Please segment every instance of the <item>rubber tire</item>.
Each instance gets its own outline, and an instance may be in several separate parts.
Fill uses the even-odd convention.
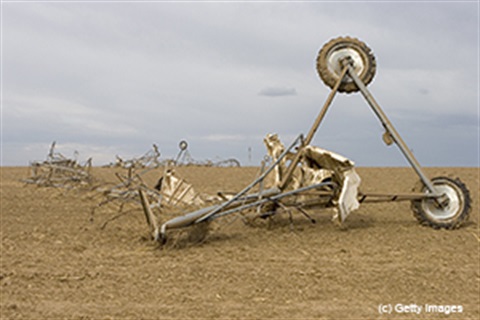
[[[446,177],[436,177],[431,180],[434,186],[446,185],[455,191],[460,203],[458,209],[453,217],[446,219],[436,219],[427,213],[425,211],[425,207],[432,203],[435,200],[429,199],[415,200],[411,202],[411,206],[414,216],[422,225],[431,227],[435,229],[458,229],[462,224],[468,220],[471,208],[471,200],[469,192],[466,186],[458,178],[454,179]],[[422,182],[419,182],[414,189],[415,192],[428,192]]]
[[[331,40],[322,47],[318,55],[316,64],[318,73],[320,77],[327,86],[333,89],[338,80],[339,75],[331,72],[328,67],[328,58],[332,52],[339,49],[348,48],[354,49],[360,56],[365,66],[364,70],[358,76],[366,86],[372,81],[376,71],[376,61],[371,49],[363,42],[355,38],[347,37],[339,37]],[[358,91],[359,89],[352,79],[344,80],[340,85],[338,91],[341,92],[350,93]]]

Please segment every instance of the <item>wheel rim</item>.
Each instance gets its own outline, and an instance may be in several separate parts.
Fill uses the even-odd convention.
[[[448,185],[443,183],[440,185],[435,185],[434,187],[436,191],[440,194],[444,194],[448,199],[448,204],[444,206],[439,207],[435,200],[431,199],[423,201],[422,204],[423,211],[434,220],[441,221],[449,220],[455,217],[461,210],[463,200],[461,195],[454,186]]]
[[[360,53],[353,48],[349,47],[343,48],[333,48],[327,56],[327,67],[330,73],[334,74],[337,78],[340,77],[341,73],[343,69],[342,60],[345,58],[350,57],[353,62],[353,67],[357,75],[361,75],[365,69],[365,64]],[[352,82],[351,78],[347,77],[343,80],[346,82]]]

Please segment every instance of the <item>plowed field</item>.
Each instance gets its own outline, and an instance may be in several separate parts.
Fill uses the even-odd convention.
[[[479,200],[479,168],[426,168],[429,177],[444,175],[458,177],[468,186],[472,200],[472,210],[469,222],[457,231],[436,230],[420,225],[413,216],[408,202],[364,204],[341,227],[331,221],[332,210],[321,210],[309,212],[318,223],[313,224],[300,214],[294,214],[292,225],[287,214],[282,214],[269,223],[248,226],[240,219],[220,218],[203,242],[161,248],[149,239],[149,232],[140,206],[101,227],[117,214],[113,208],[104,207],[92,216],[92,209],[100,200],[87,191],[40,187],[20,181],[30,175],[28,168],[5,168],[1,169],[1,261],[0,282],[1,294],[0,311],[2,319],[127,319],[184,318],[312,318],[318,319],[431,318],[480,319]],[[213,193],[219,190],[239,191],[256,177],[259,168],[226,168],[182,167],[176,171],[200,192]],[[410,168],[358,168],[363,191],[408,192],[418,180]],[[93,174],[99,180],[115,180],[115,169],[95,168]],[[145,175],[145,181],[153,186],[163,171],[159,170]]]

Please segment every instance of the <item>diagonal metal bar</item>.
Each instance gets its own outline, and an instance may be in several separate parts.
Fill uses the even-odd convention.
[[[208,219],[213,220],[220,217],[240,211],[248,209],[268,202],[275,201],[279,200],[285,197],[291,196],[299,193],[326,186],[332,186],[335,184],[331,182],[324,182],[316,184],[296,189],[286,192],[267,197],[251,203],[246,204],[242,206],[227,210],[216,214]]]
[[[237,200],[245,194],[250,190],[258,183],[264,179],[280,162],[297,143],[302,140],[303,136],[299,135],[292,143],[279,157],[266,171],[264,171],[262,175],[228,201],[220,205],[213,210],[209,213],[203,216],[196,221],[196,223],[204,221],[208,219],[212,216],[219,212],[226,207]]]
[[[336,94],[341,83],[346,75],[348,68],[344,67],[337,82],[330,93],[328,97],[310,130],[302,146],[302,147],[310,144],[314,136],[327,112]],[[280,189],[283,190],[290,181],[292,177],[295,168],[300,161],[302,155],[299,149],[294,158],[291,162],[280,184]]]
[[[366,100],[384,127],[391,136],[405,157],[411,165],[424,184],[431,193],[437,195],[437,193],[430,179],[426,176],[417,160],[409,149],[384,112],[355,72],[353,67],[347,58],[344,63],[348,70],[348,74],[355,83]]]

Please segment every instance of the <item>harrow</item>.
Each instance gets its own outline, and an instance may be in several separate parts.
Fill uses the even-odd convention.
[[[323,106],[306,136],[299,135],[286,149],[276,135],[268,135],[264,140],[272,162],[252,183],[236,194],[228,197],[221,197],[222,201],[187,213],[169,220],[160,225],[152,212],[149,201],[141,189],[139,192],[145,214],[154,238],[165,244],[168,230],[203,224],[227,215],[254,209],[262,217],[273,215],[280,208],[294,208],[313,221],[305,209],[319,209],[333,207],[337,213],[335,218],[341,223],[363,203],[374,202],[410,201],[413,214],[421,224],[436,228],[452,229],[460,227],[468,218],[470,210],[470,197],[468,189],[460,180],[442,176],[429,178],[388,118],[367,87],[374,77],[376,70],[376,60],[370,48],[363,42],[355,38],[347,37],[338,37],[325,44],[319,52],[316,62],[318,74],[323,81],[331,90]],[[336,94],[360,92],[385,129],[383,140],[387,145],[396,144],[419,178],[419,182],[413,192],[400,193],[362,193],[359,189],[361,179],[356,172],[352,161],[338,154],[310,145]],[[192,194],[193,189],[177,178],[176,183],[160,185],[159,190],[161,195],[180,204],[195,198]],[[266,189],[267,177],[273,177],[275,181]]]

